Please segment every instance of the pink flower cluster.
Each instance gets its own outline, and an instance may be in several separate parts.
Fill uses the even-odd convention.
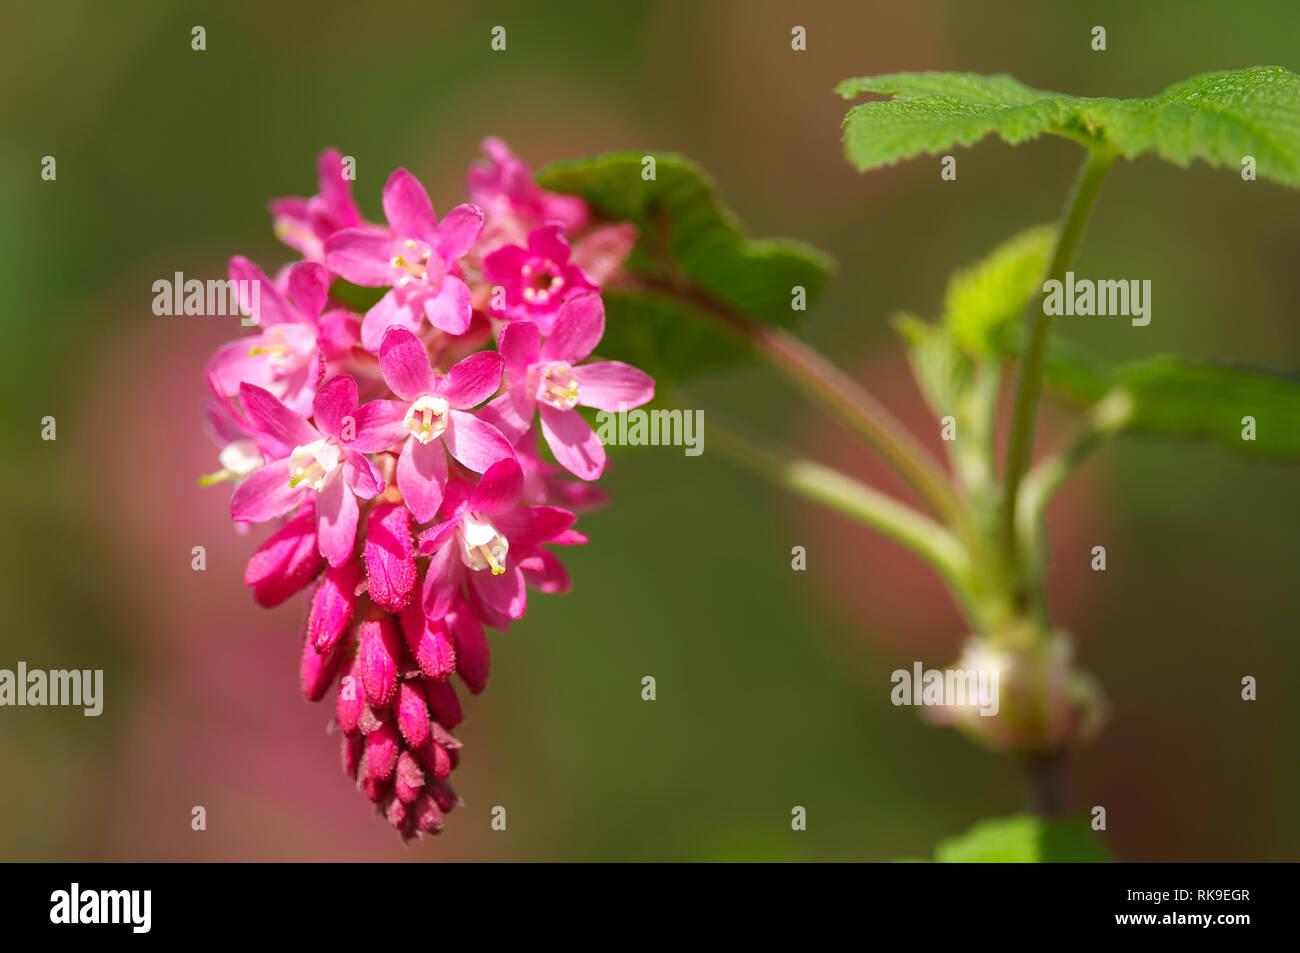
[[[270,607],[311,586],[301,661],[302,691],[316,702],[336,683],[344,768],[404,839],[438,832],[457,798],[448,782],[460,745],[450,732],[463,718],[451,675],[477,694],[489,676],[488,628],[504,629],[525,613],[527,588],[559,593],[569,589],[569,575],[551,547],[583,544],[573,513],[604,501],[594,485],[606,463],[602,444],[576,406],[618,411],[651,400],[655,384],[644,372],[620,362],[589,361],[605,330],[601,285],[616,274],[636,238],[631,225],[592,226],[585,202],[539,189],[526,165],[491,138],[467,177],[471,200],[438,219],[422,183],[400,168],[383,188],[384,225],[364,221],[352,196],[343,155],[328,149],[318,160],[319,194],[271,202],[276,234],[303,257],[271,278],[242,256],[230,260],[230,279],[259,284],[244,303],[256,332],[219,348],[206,370],[214,398],[204,406],[223,469],[205,481],[235,480],[230,513],[237,524],[278,523],[249,561],[245,578],[259,604]],[[386,291],[363,315],[336,298],[340,281]],[[539,431],[558,465],[542,457]]]

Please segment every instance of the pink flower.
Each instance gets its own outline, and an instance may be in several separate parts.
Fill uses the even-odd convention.
[[[584,364],[605,330],[599,284],[616,273],[637,239],[634,227],[620,222],[585,231],[589,212],[583,199],[545,192],[499,139],[483,142],[489,160],[469,172],[473,204],[457,206],[439,223],[424,187],[404,169],[393,172],[382,192],[387,225],[367,225],[352,199],[341,155],[329,149],[318,159],[319,195],[271,202],[277,233],[308,260],[279,269],[274,281],[242,256],[230,261],[230,278],[245,283],[241,308],[259,324],[252,335],[219,348],[206,373],[216,399],[203,407],[223,468],[201,482],[234,481],[230,512],[238,527],[271,520],[280,524],[250,558],[244,577],[258,603],[269,608],[309,589],[300,653],[300,687],[310,701],[322,700],[333,684],[342,768],[404,841],[442,830],[446,814],[461,803],[448,779],[460,760],[460,743],[451,732],[465,717],[450,678],[456,674],[472,694],[484,691],[492,664],[486,628],[506,629],[525,612],[528,586],[546,593],[567,592],[571,580],[553,547],[587,543],[568,507],[594,506],[606,498],[590,481],[604,469],[604,449],[574,407],[621,410],[652,398],[653,380],[617,362]],[[334,277],[388,291],[363,318],[329,304]],[[534,409],[561,468],[541,459]],[[505,289],[504,301],[490,302],[493,284]],[[507,319],[494,352],[493,333]]]
[[[550,222],[558,222],[567,234],[573,234],[585,227],[589,214],[586,202],[579,197],[548,192],[537,186],[527,165],[516,157],[502,140],[491,137],[483,140],[480,147],[488,160],[473,163],[467,177],[467,187],[472,200],[484,209],[493,220],[493,227],[501,230],[504,240],[514,241],[528,229]]]
[[[256,384],[270,392],[297,413],[306,413],[325,372],[325,364],[317,348],[318,322],[326,304],[330,277],[321,265],[309,262],[298,263],[289,271],[287,284],[292,301],[285,297],[257,266],[245,258],[236,256],[229,262],[229,275],[245,291],[255,282],[258,288],[256,308],[248,294],[241,294],[241,305],[263,330],[260,334],[236,340],[218,349],[208,365],[207,378],[214,393],[226,401],[238,395],[240,385],[245,382]]]
[[[442,619],[451,611],[462,593],[473,607],[486,613],[500,625],[523,616],[527,604],[522,556],[567,531],[576,517],[570,512],[551,506],[516,507],[522,488],[522,472],[513,457],[490,466],[476,487],[461,479],[449,483],[440,514],[443,519],[420,535],[419,552],[431,557],[426,575],[422,601],[426,619]]]
[[[580,479],[593,480],[602,474],[605,464],[604,448],[592,428],[574,408],[579,405],[617,413],[653,399],[654,379],[630,365],[613,361],[582,365],[604,334],[604,307],[599,295],[588,293],[566,300],[555,320],[552,332],[543,343],[538,327],[530,321],[513,322],[502,330],[499,347],[504,360],[509,390],[484,409],[483,416],[515,443],[531,428],[535,408],[539,411],[543,435],[559,463]]]
[[[504,307],[491,312],[496,316],[511,319],[528,319],[535,322],[543,334],[549,334],[556,315],[563,301],[579,293],[598,290],[597,285],[577,266],[570,263],[571,249],[558,224],[549,224],[533,230],[528,235],[527,248],[512,244],[502,246],[485,257],[483,265],[484,278],[493,285],[499,285],[504,292]]]
[[[338,150],[331,148],[322,152],[317,161],[318,194],[310,198],[284,198],[272,200],[269,204],[276,236],[302,254],[309,261],[320,262],[324,260],[324,242],[337,231],[362,224],[361,215],[351,195],[351,180],[344,175],[343,157]]]
[[[270,462],[247,477],[231,496],[231,519],[243,522],[263,522],[291,510],[314,496],[316,502],[318,551],[334,566],[342,565],[353,553],[359,510],[356,497],[369,500],[384,490],[384,478],[364,454],[383,450],[389,443],[364,406],[359,408],[356,382],[350,375],[333,378],[319,389],[313,402],[313,424],[284,405],[265,389],[246,382],[240,386],[240,400],[254,430],[293,448],[287,456]]]
[[[462,334],[469,326],[472,308],[470,289],[454,270],[454,262],[468,252],[483,227],[483,211],[471,204],[456,206],[439,224],[425,188],[404,168],[392,173],[382,192],[388,227],[368,226],[344,229],[331,236],[325,244],[325,261],[329,268],[353,283],[369,287],[390,287],[389,291],[365,316],[360,334],[364,348],[377,352],[388,327],[397,326],[417,332],[426,316],[433,326],[449,334]]]
[[[434,373],[425,346],[408,329],[392,328],[385,334],[380,351],[380,367],[385,381],[400,401],[382,401],[382,412],[393,441],[404,440],[397,467],[397,484],[405,500],[418,522],[429,522],[438,512],[448,475],[444,446],[457,461],[479,474],[498,461],[514,455],[510,443],[496,428],[467,412],[496,393],[501,383],[502,363],[499,353],[480,351],[457,363],[442,378]]]

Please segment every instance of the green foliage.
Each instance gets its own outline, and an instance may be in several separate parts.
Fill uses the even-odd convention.
[[[801,312],[792,308],[794,288],[803,287],[808,307],[820,295],[830,275],[830,258],[810,246],[791,240],[754,240],[745,236],[735,215],[720,202],[709,179],[695,163],[676,154],[621,152],[550,165],[539,173],[538,181],[546,189],[583,196],[602,219],[633,222],[640,234],[627,268],[632,280],[612,285],[606,292],[607,328],[600,349],[601,356],[629,361],[667,382],[745,356],[745,347],[703,321],[698,309],[716,304],[763,322],[789,327]],[[646,156],[654,159],[654,179],[643,179]]]
[[[1048,385],[1081,403],[1091,403],[1112,389],[1124,389],[1134,398],[1134,414],[1126,429],[1160,436],[1210,439],[1231,450],[1255,456],[1279,458],[1300,458],[1300,376],[1264,370],[1188,360],[1165,355],[1109,366],[1071,346],[1055,343],[1049,346],[1046,376]],[[1255,439],[1243,439],[1243,417],[1255,418]]]
[[[896,316],[894,323],[909,345],[909,354],[917,377],[933,410],[940,416],[957,412],[970,389],[978,361],[1008,353],[1027,303],[1039,291],[1057,233],[1053,226],[1038,226],[1016,234],[979,261],[956,272],[949,281],[944,298],[944,311],[939,323],[932,326],[909,314]]]
[[[1013,145],[1049,132],[1132,158],[1151,151],[1182,168],[1198,157],[1214,166],[1238,167],[1244,155],[1255,157],[1259,176],[1300,188],[1300,76],[1279,66],[1247,69],[1203,74],[1173,85],[1152,98],[1128,100],[1076,97],[1032,89],[1010,76],[961,73],[901,73],[844,80],[835,91],[847,99],[867,92],[892,96],[892,100],[855,105],[844,119],[844,146],[848,158],[861,172],[921,154],[970,145],[992,132]]]
[[[1046,385],[1074,402],[1089,406],[1113,390],[1126,390],[1134,399],[1134,413],[1126,429],[1157,436],[1210,439],[1233,451],[1261,457],[1300,458],[1300,376],[1161,355],[1113,365],[1058,337],[1049,343],[1046,371]],[[1019,355],[1025,335],[1019,320],[1039,292],[1055,233],[1051,227],[1036,227],[1013,236],[980,261],[957,272],[949,282],[942,321],[933,326],[907,314],[895,320],[908,345],[913,368],[932,407],[937,414],[959,414],[977,367],[986,358]],[[1243,416],[1256,418],[1255,440],[1242,440]]]
[[[1011,817],[981,821],[961,835],[943,841],[935,848],[935,861],[943,863],[977,863],[1108,862],[1111,858],[1100,840],[1092,831],[1086,818],[1080,816],[1046,819],[1030,815],[1019,815]]]
[[[986,356],[1001,352],[1023,316],[1027,302],[1041,290],[1058,231],[1055,226],[1039,226],[1017,234],[975,264],[956,272],[949,281],[945,296],[943,322],[959,345],[979,355]]]

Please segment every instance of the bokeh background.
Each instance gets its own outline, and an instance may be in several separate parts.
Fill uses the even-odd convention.
[[[575,859],[880,859],[928,855],[935,841],[1026,803],[1018,765],[888,703],[892,669],[952,660],[965,633],[950,601],[917,560],[734,469],[719,454],[650,448],[619,453],[605,481],[615,504],[584,520],[593,544],[568,556],[575,591],[532,601],[526,620],[495,640],[489,690],[468,700],[457,809],[441,839],[406,850],[341,773],[326,705],[303,702],[296,675],[302,597],[270,613],[255,607],[241,583],[243,564],[262,533],[238,537],[226,519],[228,488],[197,489],[195,477],[216,467],[199,419],[206,356],[236,332],[229,319],[153,316],[151,282],[173,274],[218,278],[235,252],[274,270],[291,254],[274,240],[263,204],[272,196],[312,194],[314,156],[328,144],[358,158],[357,199],[373,217],[387,172],[405,164],[427,184],[440,211],[463,199],[463,173],[483,135],[502,135],[533,165],[617,148],[681,150],[706,166],[753,234],[798,236],[834,254],[840,273],[802,331],[928,435],[938,431],[909,380],[887,316],[900,306],[933,315],[948,273],[1022,227],[1055,218],[1079,159],[1075,145],[1048,139],[1013,149],[992,141],[958,153],[958,181],[940,182],[937,158],[859,176],[840,157],[838,79],[911,68],[1009,72],[1037,87],[1088,95],[1145,96],[1196,72],[1274,63],[1296,68],[1300,7],[1286,0],[1235,7],[1218,3],[963,4],[952,2],[383,3],[10,3],[0,13],[0,395],[0,526],[0,666],[104,668],[107,699],[97,720],[68,709],[0,709],[0,859]],[[1070,804],[1108,807],[1108,846],[1122,860],[1296,860],[1300,855],[1297,467],[1239,461],[1212,447],[1121,440],[1091,462],[1053,508],[1052,609],[1112,699],[1109,727],[1069,764]],[[1077,322],[1061,330],[1113,358],[1160,352],[1300,367],[1298,194],[1202,166],[1180,171],[1153,159],[1120,164],[1108,182],[1075,269],[1083,274],[1152,278],[1153,323]],[[690,399],[709,410],[751,421],[784,441],[874,481],[879,471],[850,441],[760,368],[738,368],[697,383]],[[1048,443],[1070,419],[1060,408],[1047,411],[1040,435]],[[1109,572],[1088,571],[1090,546],[1107,546]],[[1244,674],[1259,677],[1259,701],[1238,700]],[[492,806],[508,807],[508,831],[489,830]],[[808,571],[791,571],[791,546],[808,547]],[[492,26],[507,27],[508,51],[489,50]],[[808,52],[789,49],[793,25],[807,27]],[[791,831],[791,806],[807,807],[808,831]],[[1109,50],[1090,50],[1090,29],[1106,26]],[[43,416],[57,417],[57,442],[39,439]],[[192,806],[207,808],[207,831],[190,830]],[[642,676],[657,678],[658,700],[641,701]],[[194,24],[207,28],[207,51],[190,50]],[[207,572],[191,570],[193,546],[207,547]],[[45,154],[58,159],[56,182],[38,175]]]

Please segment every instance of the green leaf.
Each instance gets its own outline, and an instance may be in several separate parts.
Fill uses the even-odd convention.
[[[720,202],[710,181],[696,164],[676,154],[619,152],[580,160],[556,163],[539,172],[538,181],[546,189],[583,196],[602,219],[632,222],[639,230],[638,242],[626,266],[633,280],[607,288],[607,325],[600,356],[628,361],[667,381],[743,358],[748,350],[704,322],[697,309],[706,302],[727,307],[764,322],[788,326],[803,312],[792,309],[796,286],[804,289],[805,306],[810,306],[826,286],[831,266],[829,257],[804,243],[780,239],[758,240],[746,238],[735,215]],[[654,179],[643,179],[646,157],[654,158]]]
[[[1087,819],[1082,816],[1045,819],[1030,815],[1018,815],[1012,817],[980,821],[965,833],[942,842],[935,848],[935,861],[943,863],[1001,862],[1006,863],[1079,862],[1106,862],[1111,859],[1104,846],[1091,830]]]
[[[1214,166],[1239,168],[1244,155],[1255,157],[1257,175],[1300,188],[1300,76],[1282,67],[1259,67],[1203,74],[1173,85],[1152,98],[1127,100],[1077,97],[1035,90],[1006,75],[988,76],[965,73],[901,73],[844,80],[835,90],[846,99],[868,92],[895,97],[890,101],[854,105],[844,119],[844,144],[847,157],[861,172],[914,156],[972,144],[993,132],[1012,145],[1049,133],[1114,151],[1129,159],[1151,151],[1182,168],[1198,157]]]
[[[954,274],[948,283],[944,307],[944,323],[962,346],[982,356],[997,354],[1005,350],[1004,342],[1023,316],[1027,305],[1041,290],[1058,231],[1055,226],[1038,226],[1015,235],[977,263]]]
[[[1072,346],[1055,341],[1049,344],[1046,378],[1049,385],[1077,402],[1091,404],[1113,389],[1126,390],[1134,399],[1134,413],[1127,430],[1169,437],[1210,439],[1235,452],[1279,459],[1300,457],[1300,378],[1293,374],[1192,360],[1165,355],[1108,366]],[[1243,439],[1244,417],[1255,418],[1255,439]]]

